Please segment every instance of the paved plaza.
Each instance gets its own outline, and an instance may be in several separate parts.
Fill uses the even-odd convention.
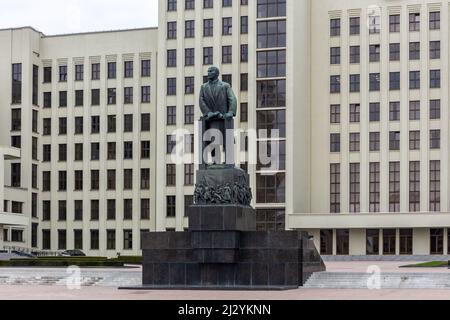
[[[74,283],[70,277],[78,274],[63,268],[1,268],[0,273],[0,300],[11,300],[20,299],[33,300],[37,299],[50,300],[166,300],[197,300],[356,300],[401,300],[405,299],[414,300],[450,300],[450,290],[426,289],[391,289],[387,290],[351,289],[302,289],[287,291],[274,291],[270,292],[258,291],[254,292],[246,291],[158,291],[118,290],[118,286],[129,285],[133,286],[139,284],[141,280],[141,268],[109,269],[80,269],[81,288],[73,287]],[[396,274],[420,273],[427,274],[441,274],[450,275],[450,271],[446,268],[429,268],[419,269],[399,268],[405,262],[327,262],[328,272],[339,273],[365,273],[369,267],[377,266],[382,273]],[[17,281],[6,281],[13,278]]]

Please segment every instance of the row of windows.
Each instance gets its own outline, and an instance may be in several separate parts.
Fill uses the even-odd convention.
[[[195,78],[191,76],[185,77],[184,82],[184,94],[194,94],[195,90]],[[168,96],[173,96],[177,94],[177,78],[167,78],[167,85],[166,90]],[[248,74],[246,73],[240,75],[240,91],[248,91]],[[222,81],[228,83],[232,87],[232,75],[224,74],[222,77]],[[208,81],[205,76],[204,83]]]
[[[151,60],[141,60],[141,77],[151,77]],[[117,62],[107,62],[107,79],[117,79]],[[134,74],[134,61],[124,61],[124,78],[133,78]],[[83,64],[76,64],[75,67],[74,81],[83,81],[85,77],[85,69]],[[101,63],[95,63],[91,65],[91,80],[100,80],[101,76]],[[65,64],[64,66],[59,66],[58,74],[60,82],[66,82],[68,78],[68,68]],[[52,67],[43,67],[43,83],[52,83]]]
[[[389,16],[389,33],[399,33],[401,30],[401,18],[400,14],[394,14]],[[381,30],[381,20],[380,16],[368,16],[369,28],[369,34],[378,34]],[[349,35],[359,35],[361,27],[361,17],[349,17]],[[420,31],[420,13],[409,13],[409,31],[413,32]],[[439,30],[441,19],[440,12],[429,12],[429,30]],[[330,37],[341,36],[341,18],[330,19]]]
[[[414,233],[413,229],[399,229],[397,234],[397,229],[368,229],[366,232],[366,255],[397,255],[397,248],[400,255],[413,255],[414,237]],[[333,255],[333,243],[336,242],[336,255],[350,255],[350,229],[342,229],[332,230],[325,229],[320,231],[320,253],[323,255]],[[444,229],[430,229],[430,254],[435,255],[444,255]],[[448,233],[448,252],[450,252],[450,233]],[[335,237],[336,241],[334,241],[333,233],[335,233]],[[382,246],[380,248],[380,242]]]
[[[135,123],[133,114],[123,114],[123,132],[133,132]],[[117,115],[107,115],[106,132],[108,133],[116,133],[117,129]],[[91,116],[91,127],[90,134],[99,134],[101,131],[101,116]],[[73,133],[76,135],[82,135],[84,132],[84,117],[74,117],[74,129]],[[150,132],[150,114],[140,114],[141,122],[140,128],[141,132]],[[67,121],[67,117],[61,117],[58,119],[59,129],[58,135],[67,135],[68,131]],[[48,136],[52,134],[52,118],[43,118],[43,136]],[[20,119],[16,119],[18,112],[14,112],[14,130],[20,130],[20,127],[18,123]],[[21,109],[14,109],[17,110]]]
[[[409,150],[420,150],[421,142],[421,131],[409,131]],[[441,146],[441,130],[430,130],[430,135],[429,148],[432,150],[438,150]],[[349,133],[349,152],[360,152],[361,142],[360,133]],[[401,135],[399,131],[391,131],[389,134],[389,151],[400,151],[400,137]],[[369,132],[369,151],[373,152],[380,151],[380,132]],[[337,133],[332,133],[330,136],[330,152],[335,153],[341,152],[341,134]]]
[[[222,46],[222,64],[231,64],[233,61],[232,46]],[[214,58],[213,47],[204,47],[203,50],[203,65],[209,65],[213,64]],[[167,52],[167,67],[177,67],[177,49],[168,49]],[[194,66],[195,62],[195,48],[185,48],[185,66]],[[248,44],[243,44],[240,48],[240,62],[248,62]]]
[[[420,101],[409,101],[409,121],[417,121],[421,120],[421,106]],[[429,107],[429,114],[430,120],[439,120],[441,117],[441,105],[440,100],[430,100]],[[401,109],[401,105],[399,101],[389,102],[389,121],[400,121]],[[360,104],[349,104],[349,123],[359,123],[361,120],[361,108]],[[341,105],[337,104],[330,105],[330,124],[341,124]],[[379,122],[381,117],[380,110],[380,103],[369,103],[369,122]]]
[[[133,243],[133,230],[123,230],[123,250],[131,250],[135,249]],[[90,250],[100,250],[100,230],[89,230],[90,234]],[[116,230],[106,230],[106,250],[116,250]],[[47,229],[42,229],[42,250],[51,250],[51,230]],[[83,229],[73,230],[74,234],[74,248],[78,250],[84,250],[83,245]],[[58,250],[67,250],[67,230],[58,230]],[[150,231],[148,230],[141,230],[141,234]]]
[[[73,175],[74,191],[82,191],[85,186],[83,182],[84,182],[85,173],[81,170],[75,170]],[[133,169],[123,169],[123,186],[124,190],[133,190]],[[150,190],[150,169],[140,169],[140,189],[145,190]],[[90,191],[98,191],[100,188],[100,170],[90,170]],[[106,190],[116,190],[116,183],[117,179],[116,174],[116,170],[112,169],[106,171]],[[42,191],[47,192],[51,191],[51,171],[42,171]],[[58,191],[67,191],[67,171],[58,171]]]
[[[167,11],[172,12],[177,11],[177,0],[167,0]],[[195,0],[184,0],[184,10],[195,10]],[[215,0],[203,0],[203,9],[213,9]],[[228,7],[232,7],[232,4],[233,0],[222,0],[222,6],[223,8]],[[248,0],[240,0],[240,4],[245,6],[248,5]]]
[[[117,142],[107,142],[106,159],[109,160],[116,160],[117,154]],[[150,141],[141,141],[140,159],[150,159],[151,147]],[[74,161],[83,161],[84,157],[84,148],[85,144],[81,143],[75,143],[74,146]],[[51,162],[52,158],[52,144],[44,144],[42,147],[43,155],[42,162]],[[96,161],[100,159],[100,143],[91,143],[91,147],[90,158],[91,161]],[[124,146],[123,153],[124,159],[129,160],[133,159],[133,142],[124,142]],[[58,144],[58,162],[67,162],[67,144]]]
[[[151,147],[150,141],[141,141],[140,146],[140,159],[150,159]],[[106,159],[109,160],[116,160],[117,156],[117,142],[107,142]],[[125,141],[123,144],[123,158],[126,160],[133,160],[133,141]],[[100,161],[100,143],[90,143],[90,161]],[[81,143],[76,143],[74,146],[74,161],[84,161],[84,150],[85,144]],[[58,144],[58,162],[67,162],[67,144]],[[44,144],[42,149],[43,151],[43,162],[51,162],[52,158],[52,144]]]
[[[125,87],[123,93],[123,104],[134,104],[134,87]],[[141,86],[141,96],[140,103],[151,103],[151,86]],[[106,94],[106,101],[108,105],[115,105],[117,102],[117,92],[116,88],[108,88]],[[100,106],[101,102],[101,89],[91,89],[91,106]],[[74,106],[83,106],[85,103],[84,95],[84,90],[74,90]],[[68,102],[67,91],[59,91],[58,96],[59,107],[68,107]],[[51,108],[53,99],[52,98],[52,92],[43,92],[43,108]]]
[[[441,41],[429,41],[429,59],[435,60],[441,58]],[[409,60],[421,60],[421,46],[420,42],[409,42]],[[349,64],[359,64],[360,62],[361,51],[360,46],[349,46]],[[373,44],[369,46],[369,62],[379,62],[381,55],[381,49],[380,44]],[[389,61],[399,61],[401,57],[400,43],[391,43],[389,46]],[[336,65],[341,63],[341,47],[330,47],[330,64]]]
[[[116,208],[116,199],[106,199],[106,219],[110,221],[117,219]],[[83,200],[74,200],[73,215],[73,221],[84,221]],[[133,199],[124,199],[122,204],[123,206],[123,220],[133,220]],[[150,220],[150,199],[140,199],[140,220]],[[100,200],[90,200],[90,221],[99,221],[100,217]],[[58,202],[57,221],[68,221],[67,206],[67,200],[59,200]],[[51,221],[52,219],[51,200],[44,200],[42,203],[42,221]]]
[[[203,37],[214,37],[214,19],[203,19]],[[232,21],[232,17],[223,17],[222,20],[222,35],[226,36],[228,35],[232,35],[233,24]],[[184,34],[185,38],[195,38],[195,20],[186,20],[185,23],[185,27]],[[171,21],[167,23],[167,39],[172,40],[177,38],[177,21]],[[240,34],[248,34],[248,16],[240,16]]]
[[[409,164],[409,172],[408,176],[409,184],[409,212],[419,212],[421,209],[421,182],[420,161],[411,161]],[[432,212],[439,212],[441,207],[440,189],[441,177],[441,162],[433,160],[429,164],[429,210]],[[389,190],[385,190],[389,195],[389,212],[400,212],[400,200],[401,196],[400,187],[400,162],[390,162],[389,167]],[[349,211],[353,213],[360,212],[361,203],[360,186],[361,183],[360,178],[361,174],[360,167],[360,163],[350,163],[349,172]],[[369,212],[380,212],[380,201],[381,197],[380,182],[380,162],[370,163],[368,175],[369,181]],[[332,213],[340,213],[341,209],[341,164],[330,164],[330,209]]]
[[[429,75],[429,89],[441,88],[441,70],[430,70]],[[401,76],[400,72],[389,72],[389,90],[401,90]],[[421,81],[420,76],[420,71],[410,71],[409,76],[409,89],[413,90],[416,89],[420,89],[420,85]],[[349,92],[360,92],[360,85],[361,83],[360,74],[349,74]],[[380,73],[370,73],[369,76],[369,91],[380,91]],[[341,93],[341,75],[331,75],[330,78],[330,93]]]

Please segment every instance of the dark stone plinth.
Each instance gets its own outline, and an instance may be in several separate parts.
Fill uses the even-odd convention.
[[[143,240],[144,257],[143,266],[143,283],[145,288],[152,289],[232,289],[241,290],[245,289],[258,290],[262,289],[269,290],[289,289],[301,287],[313,272],[324,271],[325,267],[308,234],[297,231],[278,232],[234,231],[192,231],[181,233],[149,233],[144,235]]]
[[[188,208],[189,226],[189,231],[252,231],[256,230],[256,213],[254,209],[248,206],[234,205],[195,205]]]
[[[215,166],[197,171],[197,182],[194,199],[195,205],[188,208],[189,232],[148,233],[143,235],[143,286],[148,289],[202,289],[269,290],[292,289],[303,285],[312,273],[325,270],[325,266],[311,239],[307,233],[297,231],[275,232],[256,232],[256,211],[250,206],[251,196],[248,175],[243,170],[225,166]]]

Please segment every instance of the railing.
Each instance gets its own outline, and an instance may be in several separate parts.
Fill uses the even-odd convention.
[[[16,252],[17,252],[34,255],[38,257],[49,256],[59,256],[60,252],[49,251],[45,251],[27,248],[22,247],[10,246],[4,246],[4,250],[8,251],[10,253],[15,251]]]

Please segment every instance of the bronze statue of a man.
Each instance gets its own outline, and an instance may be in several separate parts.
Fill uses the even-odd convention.
[[[214,145],[216,147],[222,145],[226,155],[226,162],[231,165],[234,160],[234,153],[233,151],[234,145],[230,145],[227,150],[227,142],[234,138],[234,118],[237,113],[237,100],[230,84],[223,82],[219,80],[220,70],[216,67],[210,67],[208,70],[208,82],[202,85],[200,93],[199,105],[203,115],[202,119],[203,125],[202,135],[211,130],[215,130],[222,134],[222,142],[220,143],[214,138],[214,142],[208,144],[203,140],[202,155],[208,145]],[[212,153],[214,159],[214,164],[221,164],[219,160],[220,156],[215,149]],[[227,137],[227,134],[233,134],[233,137]]]
[[[237,100],[230,85],[219,80],[220,70],[216,67],[210,67],[208,71],[208,82],[202,85],[200,93],[200,108],[203,114],[203,118],[208,121],[228,119],[231,119],[235,117],[237,113]]]

